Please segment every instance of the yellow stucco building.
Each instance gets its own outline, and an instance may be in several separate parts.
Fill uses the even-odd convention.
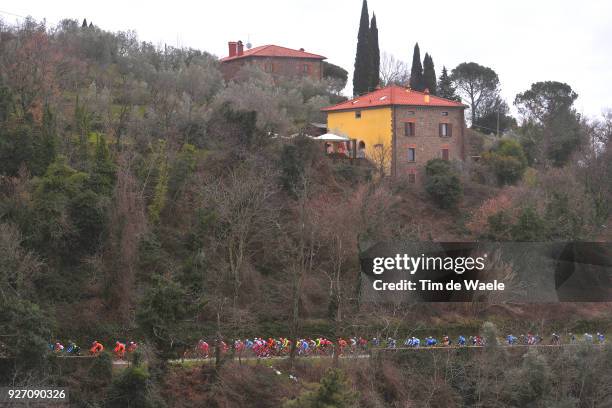
[[[392,139],[392,110],[390,106],[385,107],[373,108],[357,111],[353,110],[347,111],[336,111],[328,112],[327,123],[327,128],[330,133],[348,137],[364,143],[366,156],[373,149],[375,145],[381,144],[385,146],[390,146]]]
[[[389,86],[338,104],[321,109],[327,114],[327,126],[328,132],[355,140],[357,155],[380,163],[381,154],[389,156],[385,166],[391,175],[407,174],[412,182],[416,182],[417,177],[427,161],[436,158],[448,160],[465,160],[464,135],[464,113],[465,105],[459,102],[431,95],[427,91],[421,92],[398,86]]]

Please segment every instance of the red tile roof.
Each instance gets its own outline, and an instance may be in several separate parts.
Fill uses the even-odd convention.
[[[454,101],[398,86],[389,86],[338,104],[320,109],[323,111],[334,111],[355,109],[384,106],[397,105],[422,106],[449,107],[466,107],[460,102]],[[427,96],[429,97],[429,102],[426,102]]]
[[[295,58],[318,59],[322,60],[327,58],[323,56],[299,50],[292,49],[275,45],[263,45],[255,48],[244,50],[243,54],[230,57],[225,57],[219,60],[222,62],[248,57],[286,57]]]

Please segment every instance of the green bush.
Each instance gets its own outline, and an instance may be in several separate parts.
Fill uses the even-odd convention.
[[[522,147],[517,141],[509,139],[502,139],[492,151],[483,154],[483,159],[486,164],[496,176],[499,185],[514,184],[520,180],[527,166],[527,159]]]
[[[319,386],[314,390],[305,392],[295,400],[288,401],[284,406],[287,408],[309,408],[324,407],[345,408],[354,407],[357,401],[358,395],[352,391],[350,384],[343,372],[339,369],[329,369],[321,380]]]
[[[458,204],[462,196],[462,186],[459,178],[450,164],[446,161],[439,159],[429,160],[425,168],[426,177],[425,186],[426,191],[432,199],[439,207],[444,209],[453,208]]]
[[[321,147],[315,142],[309,138],[300,136],[294,139],[292,144],[288,144],[283,147],[280,157],[279,168],[280,166],[280,183],[285,190],[290,193],[294,193],[301,180],[308,168],[314,164],[318,156],[322,155]]]
[[[88,372],[88,377],[97,382],[101,385],[108,384],[111,382],[113,374],[113,361],[110,352],[104,351],[94,359],[93,363]]]
[[[522,209],[518,217],[516,224],[510,227],[510,232],[512,240],[522,242],[531,242],[545,240],[547,236],[546,229],[546,224],[533,207],[527,207]]]
[[[156,406],[150,395],[151,382],[149,373],[145,368],[139,367],[131,367],[126,369],[112,382],[105,400],[104,406],[108,408],[121,408],[125,407],[140,408],[146,408]]]

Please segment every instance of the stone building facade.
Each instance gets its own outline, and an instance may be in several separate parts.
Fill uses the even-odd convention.
[[[400,106],[393,106],[393,135],[394,135],[391,164],[392,168],[392,174],[400,176],[406,175],[417,182],[423,179],[423,170],[427,161],[436,158],[447,160],[465,160],[464,107],[410,106]],[[409,150],[414,148],[414,153]]]
[[[221,70],[226,81],[229,81],[235,77],[242,66],[249,64],[253,64],[259,67],[264,71],[269,73],[274,77],[309,77],[318,80],[322,79],[323,75],[323,61],[325,57],[320,55],[309,53],[302,49],[297,50],[274,45],[266,45],[245,50],[241,41],[228,43],[229,53],[227,57],[221,59]]]

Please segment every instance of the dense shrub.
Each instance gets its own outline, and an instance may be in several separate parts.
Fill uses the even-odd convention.
[[[156,405],[150,394],[151,383],[148,371],[142,367],[131,367],[126,369],[117,377],[113,381],[106,396],[104,406],[107,408],[118,408],[127,407],[140,408],[155,407]]]
[[[526,207],[521,210],[516,223],[510,227],[510,234],[513,241],[538,241],[546,239],[547,236],[546,225],[544,221],[539,215],[533,207]]]
[[[524,152],[521,146],[517,141],[509,139],[502,139],[491,151],[483,154],[483,160],[495,175],[500,185],[513,184],[520,180],[527,165],[527,160]]]
[[[347,408],[355,406],[358,395],[352,391],[350,383],[343,372],[338,369],[329,369],[321,379],[320,384],[315,390],[305,392],[295,400],[289,401],[285,404],[285,408],[311,408],[324,407]]]
[[[425,190],[436,204],[441,208],[452,208],[456,206],[461,198],[462,194],[462,188],[460,180],[458,176],[448,161],[440,159],[433,159],[428,162],[425,169],[426,176],[425,185]]]
[[[280,182],[283,188],[288,192],[293,193],[308,170],[322,153],[316,142],[306,137],[301,136],[294,139],[293,143],[284,145],[281,153],[279,165],[281,170],[280,177]]]

